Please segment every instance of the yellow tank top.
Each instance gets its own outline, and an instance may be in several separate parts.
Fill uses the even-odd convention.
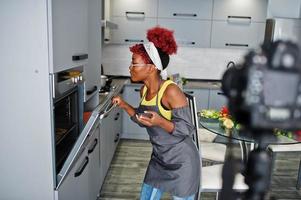
[[[160,113],[165,119],[170,120],[171,120],[171,110],[166,110],[161,104],[161,100],[164,93],[169,84],[176,84],[173,81],[169,80],[168,80],[164,82],[159,90],[159,91],[156,96],[154,96],[151,100],[147,101],[146,99],[146,95],[147,89],[145,86],[143,89],[142,97],[143,97],[141,101],[141,105],[150,106],[156,106],[157,96],[158,94],[158,105],[157,105],[159,109]]]

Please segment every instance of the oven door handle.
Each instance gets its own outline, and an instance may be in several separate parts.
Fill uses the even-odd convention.
[[[101,113],[99,118],[101,119],[106,118],[109,114],[117,105],[118,104],[114,104],[110,103],[110,105],[109,103],[105,110]]]

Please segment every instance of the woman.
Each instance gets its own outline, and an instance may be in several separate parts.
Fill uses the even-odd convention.
[[[177,46],[173,36],[173,32],[163,28],[157,27],[148,31],[147,37],[150,42],[147,44],[137,44],[131,47],[132,57],[132,62],[130,66],[131,81],[144,83],[140,91],[141,97],[141,101],[138,108],[134,108],[123,100],[121,97],[114,97],[112,101],[128,113],[133,121],[146,128],[153,146],[153,150],[141,190],[140,200],[152,200],[160,199],[163,192],[167,192],[171,194],[174,199],[193,200],[198,189],[200,177],[200,164],[199,155],[196,147],[192,140],[192,133],[195,129],[191,121],[191,114],[185,96],[178,86],[171,81],[166,81],[161,78],[162,72],[167,66],[169,62],[169,55],[177,52]]]

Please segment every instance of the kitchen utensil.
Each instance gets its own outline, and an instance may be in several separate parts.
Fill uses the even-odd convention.
[[[108,81],[108,77],[104,75],[101,75],[100,78],[100,86],[101,88],[105,86],[107,81]]]

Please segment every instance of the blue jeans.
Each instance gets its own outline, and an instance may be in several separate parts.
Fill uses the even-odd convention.
[[[143,183],[140,196],[140,200],[160,200],[161,197],[164,192],[159,189],[153,187],[147,184]],[[182,197],[171,196],[173,197],[173,200],[194,200],[195,196],[196,195],[190,195],[192,196],[182,198]]]

